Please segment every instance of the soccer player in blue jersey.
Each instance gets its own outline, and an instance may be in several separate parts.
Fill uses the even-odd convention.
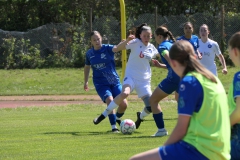
[[[114,51],[119,51],[125,49],[130,49],[131,51],[128,60],[126,68],[125,78],[124,79],[122,92],[116,97],[114,99],[108,106],[106,110],[98,117],[93,120],[93,123],[96,124],[100,123],[112,110],[118,106],[119,102],[128,97],[133,90],[136,90],[139,98],[141,98],[144,103],[146,109],[150,109],[149,98],[152,94],[151,87],[151,70],[150,63],[151,59],[158,55],[158,51],[150,41],[152,36],[152,32],[150,27],[145,24],[141,24],[141,25],[137,27],[135,35],[136,36],[132,35],[128,36],[127,40],[123,42],[116,46]],[[158,120],[160,124],[164,127],[163,117],[160,117]],[[143,108],[143,116],[150,115]],[[164,128],[159,128],[161,129],[166,132]]]
[[[114,46],[109,44],[102,44],[102,38],[99,32],[98,31],[94,31],[90,33],[91,39],[91,43],[93,47],[87,51],[86,56],[84,71],[84,87],[85,91],[88,91],[89,87],[88,86],[88,80],[91,66],[92,70],[93,77],[92,77],[95,88],[98,94],[104,103],[110,104],[110,103],[117,95],[121,93],[122,87],[119,77],[115,69],[114,53],[113,50]],[[121,120],[120,119],[123,115],[127,107],[127,100],[123,99],[119,104],[120,107],[115,115],[115,113],[114,109],[108,116],[112,129],[113,130],[111,131],[115,133],[119,131],[116,126],[117,121],[120,125]]]
[[[193,31],[193,24],[190,22],[186,22],[186,24],[185,22],[183,26],[184,28],[184,35],[176,39],[179,40],[185,40],[189,41],[192,45],[196,54],[198,57],[198,59],[202,59],[202,56],[198,50],[199,45],[199,41],[197,36],[196,35],[192,35]]]
[[[131,160],[209,160],[207,159],[216,160],[230,160],[230,122],[228,114],[228,102],[225,90],[220,80],[208,70],[197,60],[195,52],[191,44],[187,41],[177,41],[172,46],[169,52],[170,62],[172,68],[181,79],[179,86],[178,111],[178,119],[176,125],[167,141],[160,147],[138,154],[132,157]]]
[[[153,116],[156,124],[159,129],[158,130],[153,136],[163,136],[168,134],[168,133],[164,128],[163,124],[161,124],[159,120],[163,115],[160,105],[158,104],[162,99],[166,97],[170,94],[175,91],[177,91],[180,80],[180,78],[172,69],[170,65],[169,51],[171,47],[173,42],[175,42],[175,39],[172,34],[167,28],[163,26],[159,26],[155,31],[155,32],[154,36],[157,43],[159,44],[158,49],[161,59],[164,64],[158,62],[160,61],[153,59],[152,60],[154,66],[161,68],[167,69],[168,71],[167,77],[162,81],[154,91],[150,98],[150,108],[149,110],[145,109],[147,113],[153,113]],[[141,113],[143,112],[137,112],[137,121],[135,122],[136,126],[136,128],[138,128],[143,120],[143,116]],[[175,92],[176,96],[176,100],[177,98],[177,92]]]
[[[231,141],[231,160],[239,160],[240,158],[240,71],[236,72],[238,73],[235,73],[232,83],[229,88],[228,97],[228,101],[230,110],[229,110],[231,126],[232,126]],[[240,32],[238,32],[231,36],[231,37],[229,41],[229,48],[228,46],[229,54],[230,58],[236,67],[240,67]]]

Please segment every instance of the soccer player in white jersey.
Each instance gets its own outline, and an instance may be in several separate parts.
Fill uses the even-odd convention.
[[[137,27],[135,35],[130,35],[127,40],[122,42],[118,45],[114,47],[113,51],[116,52],[120,51],[124,49],[130,49],[131,51],[127,64],[126,68],[125,77],[123,83],[122,92],[116,97],[114,99],[108,106],[106,110],[98,117],[93,120],[93,124],[98,124],[114,109],[125,99],[129,96],[131,92],[135,89],[138,95],[138,97],[142,99],[145,105],[145,106],[141,114],[144,118],[151,113],[151,109],[149,99],[152,93],[150,84],[151,78],[151,68],[149,63],[153,57],[155,57],[158,53],[158,51],[150,41],[152,34],[151,28],[145,24],[141,24],[141,25]],[[161,121],[162,126],[158,129],[164,129],[164,123],[162,115],[157,121]]]
[[[202,55],[202,59],[200,60],[201,64],[202,64],[215,75],[217,76],[217,68],[215,62],[215,56],[218,56],[223,68],[222,71],[223,74],[227,74],[227,69],[225,60],[222,54],[221,53],[218,43],[208,38],[208,36],[210,32],[208,27],[206,24],[202,24],[204,25],[201,25],[199,32],[201,39],[199,39],[199,47],[198,49]]]

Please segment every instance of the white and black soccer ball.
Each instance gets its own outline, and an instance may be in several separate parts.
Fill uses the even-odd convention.
[[[130,119],[126,119],[122,121],[120,125],[120,131],[124,134],[131,134],[135,131],[136,127],[135,122],[134,122]]]

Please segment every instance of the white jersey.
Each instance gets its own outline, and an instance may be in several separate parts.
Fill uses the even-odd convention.
[[[219,56],[221,53],[218,43],[210,39],[208,39],[204,44],[200,38],[199,40],[199,47],[198,49],[199,51],[202,55],[202,59],[200,60],[201,64],[202,64],[209,70],[214,74],[217,75],[217,70],[216,65],[214,60],[216,55]]]
[[[126,49],[130,49],[131,50],[129,58],[127,64],[126,68],[125,77],[131,77],[134,79],[139,80],[143,80],[150,79],[151,77],[151,68],[149,63],[154,56],[155,58],[158,53],[158,51],[153,44],[149,43],[146,47],[142,42],[142,41],[136,38],[136,39],[131,40],[126,46]]]

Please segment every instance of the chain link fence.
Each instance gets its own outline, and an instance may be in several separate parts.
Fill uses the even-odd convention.
[[[121,40],[121,22],[112,16],[104,16],[102,17],[95,17],[93,21],[87,22],[85,19],[82,24],[77,26],[67,23],[61,23],[55,24],[53,23],[44,25],[26,32],[8,31],[0,30],[0,68],[29,68],[64,67],[84,67],[84,59],[86,51],[91,47],[89,33],[92,30],[97,30],[103,35],[103,43],[118,44]],[[193,15],[161,16],[156,14],[146,13],[133,18],[128,16],[126,29],[128,30],[142,23],[146,23],[151,26],[153,31],[160,25],[165,24],[175,37],[183,35],[183,24],[189,20],[194,26],[194,34],[198,35],[199,27],[203,24],[208,24],[210,31],[210,38],[216,41],[221,45],[226,45],[226,43],[232,34],[240,30],[240,22],[239,24],[240,14],[224,14],[224,16],[218,15],[214,16],[207,13],[197,13]],[[120,60],[120,54],[117,54],[116,59]],[[155,43],[154,38],[151,43]],[[119,65],[122,63],[116,63]]]

